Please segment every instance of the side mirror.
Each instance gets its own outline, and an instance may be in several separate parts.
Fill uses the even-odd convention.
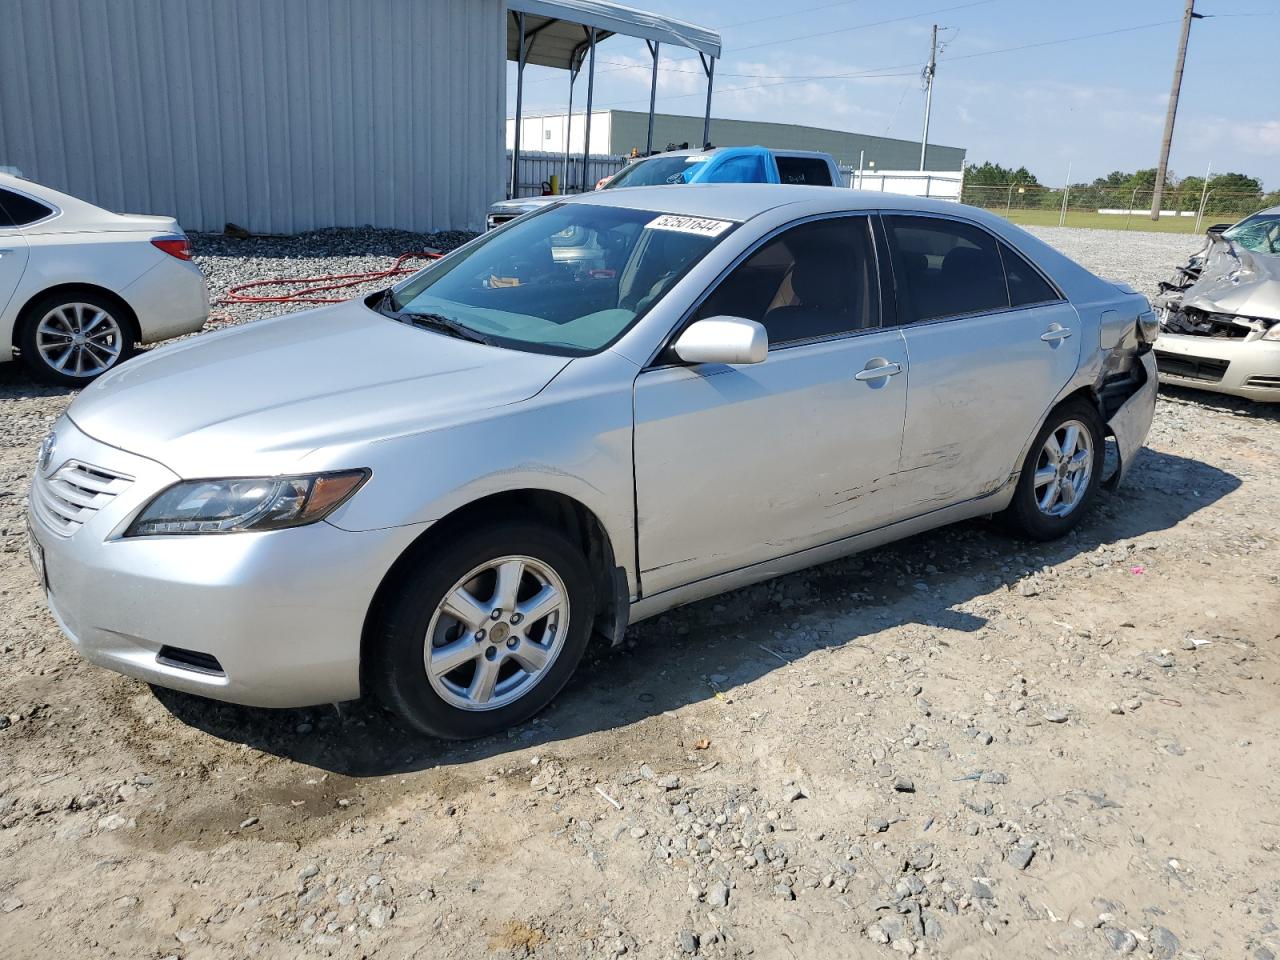
[[[1211,226],[1206,229],[1206,234],[1212,236],[1219,236],[1233,225],[1229,223],[1219,223]]]
[[[711,363],[735,365],[759,363],[765,360],[768,352],[768,338],[766,330],[760,323],[742,318],[726,316],[720,316],[697,321],[684,330],[671,349],[680,360],[690,363]]]

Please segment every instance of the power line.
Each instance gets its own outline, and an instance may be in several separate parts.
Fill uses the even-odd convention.
[[[735,55],[739,52],[778,44],[823,37],[906,21],[933,15],[992,3],[997,0],[970,0],[968,2],[928,11],[842,28],[822,31],[814,33],[766,41],[736,48]]]
[[[880,77],[918,76],[918,66],[914,63],[873,68],[846,74],[815,75],[803,77],[789,77],[780,81],[721,88],[720,94],[746,90],[767,88],[817,80],[837,80],[872,79]],[[1066,44],[1137,31],[1181,22],[1175,19],[1159,21],[1076,36],[1035,42],[968,54],[943,58],[947,62],[972,59],[1049,46]],[[666,99],[680,99],[692,96],[701,96],[700,91],[695,93],[666,95]],[[910,74],[886,73],[882,71],[899,70],[907,67],[915,67]],[[610,105],[621,105],[640,101],[633,100],[615,101]]]

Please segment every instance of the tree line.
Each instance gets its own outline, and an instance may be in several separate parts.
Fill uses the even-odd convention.
[[[1013,168],[988,161],[966,167],[962,202],[991,207],[1006,205],[1022,208],[1054,208],[1062,203],[1062,188],[1045,186],[1024,166]],[[1131,172],[1115,171],[1091,181],[1070,184],[1070,207],[1127,208],[1134,202],[1140,208],[1150,203],[1157,170],[1151,168]],[[1206,205],[1206,213],[1227,213],[1246,212],[1280,204],[1280,191],[1265,192],[1259,179],[1242,173],[1225,172],[1209,178]],[[1165,210],[1193,211],[1198,209],[1205,186],[1204,178],[1197,176],[1177,177],[1173,171],[1168,171],[1162,205]]]

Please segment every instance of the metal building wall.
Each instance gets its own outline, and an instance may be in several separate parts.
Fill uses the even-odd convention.
[[[26,176],[117,211],[174,215],[188,229],[220,230],[228,220],[258,233],[293,233],[326,226],[371,225],[412,229],[481,229],[487,204],[503,196],[506,25],[504,0],[2,0],[4,64],[0,90],[0,165],[18,166]]]
[[[776,148],[827,151],[841,164],[857,167],[860,150],[865,150],[865,160],[882,169],[909,170],[918,168],[920,140],[912,141],[791,124],[721,119],[713,117],[710,134],[711,142],[718,146],[759,145]],[[611,110],[611,138],[608,147],[610,153],[625,154],[636,148],[643,150],[646,140],[648,117],[647,111]],[[698,146],[702,133],[702,117],[655,114],[654,147],[660,149],[673,142]],[[955,171],[962,169],[966,149],[930,143],[926,156],[926,170]]]

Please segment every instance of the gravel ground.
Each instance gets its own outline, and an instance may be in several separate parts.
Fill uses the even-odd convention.
[[[1047,546],[1010,541],[984,522],[967,523],[682,609],[634,628],[625,651],[594,651],[553,709],[507,736],[461,745],[414,738],[366,703],[284,713],[242,709],[156,690],[82,663],[57,633],[22,554],[21,514],[35,446],[70,394],[36,387],[11,365],[0,378],[0,958],[481,957],[1176,957],[1273,959],[1280,950],[1280,755],[1278,702],[1280,412],[1188,392],[1162,395],[1148,448],[1121,492],[1103,498],[1074,535]],[[397,252],[458,241],[360,231],[281,240],[196,239],[216,299],[230,285],[259,277],[382,269]],[[1035,232],[1099,272],[1147,290],[1196,244],[1185,237],[1046,228]],[[215,308],[240,321],[284,307]]]

